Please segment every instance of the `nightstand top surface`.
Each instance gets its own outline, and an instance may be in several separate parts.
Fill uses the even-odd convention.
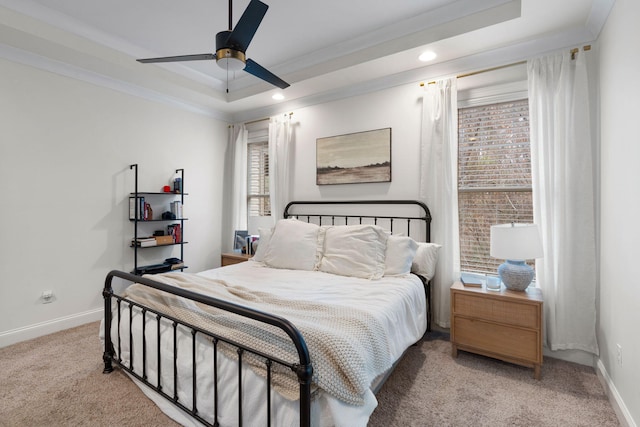
[[[506,289],[503,284],[500,291],[495,291],[487,290],[485,286],[480,287],[464,286],[460,281],[456,281],[451,287],[451,289],[456,290],[472,292],[484,294],[490,296],[501,296],[519,299],[522,299],[538,301],[543,301],[542,292],[540,288],[530,286],[524,291],[515,291]]]
[[[246,260],[250,259],[253,255],[250,255],[238,252],[231,252],[227,253],[220,254],[224,257],[228,258]]]

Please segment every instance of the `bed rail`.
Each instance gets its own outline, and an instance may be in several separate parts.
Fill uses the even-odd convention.
[[[277,363],[288,367],[297,374],[300,390],[300,426],[308,427],[310,423],[312,365],[304,338],[296,327],[284,318],[183,289],[178,288],[143,277],[120,271],[114,270],[107,275],[103,292],[105,315],[104,329],[105,347],[103,355],[104,373],[112,372],[114,363],[204,424],[210,426],[218,426],[217,401],[218,396],[216,383],[215,421],[213,425],[198,414],[196,394],[196,374],[195,351],[191,351],[194,356],[192,363],[192,405],[188,407],[179,401],[177,390],[176,368],[175,361],[177,356],[176,341],[175,337],[177,326],[181,325],[191,330],[193,344],[195,348],[196,334],[202,334],[211,338],[214,345],[214,367],[217,359],[217,342],[225,342],[237,349],[239,360],[239,388],[242,384],[242,354],[247,351],[264,358],[267,372],[267,383],[271,382],[271,364]],[[215,334],[146,307],[114,293],[112,281],[116,277],[132,283],[137,283],[182,297],[279,328],[289,336],[298,353],[299,362],[294,364],[280,360],[256,350],[231,341]],[[128,365],[122,362],[120,347],[116,357],[115,347],[111,337],[111,329],[113,320],[112,307],[115,298],[117,309],[117,321],[119,326],[121,321],[121,304],[129,305],[129,336],[130,350],[132,341],[132,313],[134,307],[142,313],[143,338],[147,312],[156,316],[158,328],[158,343],[160,343],[160,322],[162,318],[173,323],[174,343],[173,355],[174,361],[174,374],[173,395],[166,394],[162,387],[159,362],[157,385],[153,385],[146,377],[147,351],[146,341],[143,340],[142,359],[142,372],[135,372],[133,360],[130,360]],[[267,392],[267,425],[271,425],[271,395]],[[240,400],[238,405],[240,425],[242,425],[242,389],[238,394]],[[118,326],[118,348],[122,339]],[[156,350],[160,361],[160,344]],[[133,359],[133,350],[129,355]]]

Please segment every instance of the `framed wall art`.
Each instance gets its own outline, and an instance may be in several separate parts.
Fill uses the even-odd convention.
[[[375,130],[316,139],[316,185],[360,183],[391,182],[391,128]]]

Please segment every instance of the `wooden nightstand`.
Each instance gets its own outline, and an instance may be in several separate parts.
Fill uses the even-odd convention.
[[[459,281],[451,285],[451,327],[450,332],[452,347],[452,356],[456,358],[458,349],[476,353],[533,368],[535,378],[540,380],[540,369],[543,362],[542,329],[543,297],[540,289],[529,287],[525,292],[511,291],[504,288],[500,291],[488,291],[484,288],[466,287]]]
[[[243,262],[248,260],[253,256],[249,255],[240,253],[223,253],[221,256],[221,266],[231,265]]]

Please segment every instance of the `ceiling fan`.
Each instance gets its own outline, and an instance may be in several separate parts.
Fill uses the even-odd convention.
[[[141,59],[137,59],[138,62],[145,63],[171,62],[205,60],[215,60],[220,67],[229,71],[237,71],[241,69],[269,83],[282,89],[289,88],[289,84],[251,59],[247,58],[245,53],[269,6],[258,0],[251,0],[235,27],[232,30],[232,0],[229,0],[229,30],[219,32],[216,36],[216,54],[210,53],[165,57]]]

